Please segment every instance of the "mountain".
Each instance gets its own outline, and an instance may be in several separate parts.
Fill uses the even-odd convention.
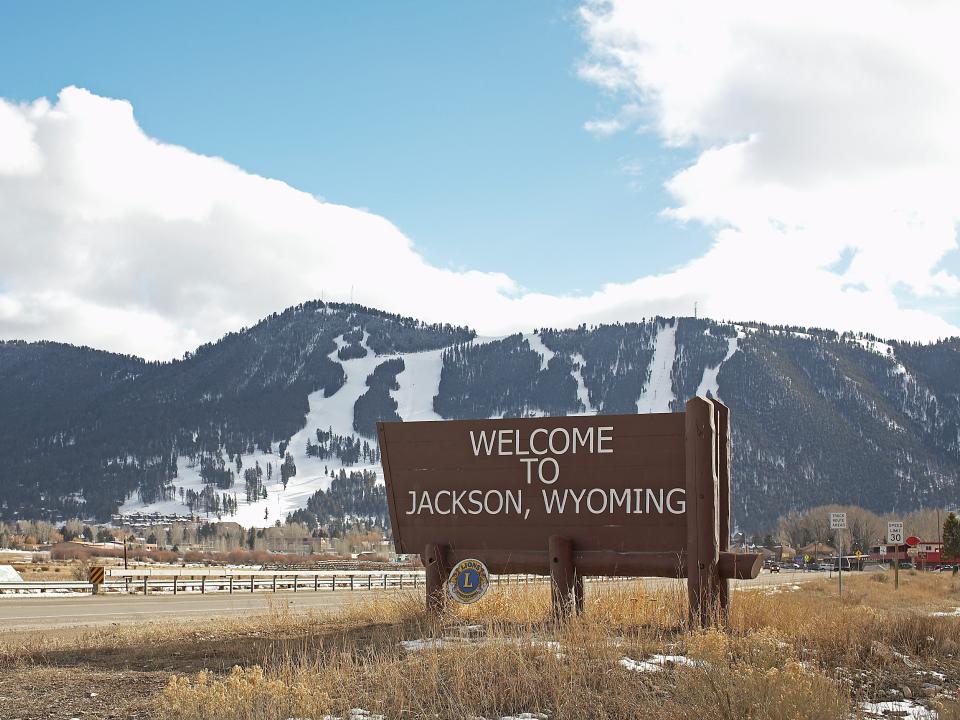
[[[960,338],[925,345],[882,341],[869,335],[680,317],[565,329],[546,328],[501,338],[478,338],[470,328],[425,323],[360,306],[310,302],[285,310],[177,360],[161,363],[56,343],[0,342],[0,519],[86,517],[105,519],[117,511],[196,512],[263,526],[300,509],[299,517],[330,525],[355,520],[386,522],[374,425],[380,419],[414,420],[584,413],[662,412],[680,409],[693,394],[717,395],[732,408],[734,520],[745,530],[762,530],[786,511],[830,502],[859,504],[881,512],[958,504],[960,493]]]

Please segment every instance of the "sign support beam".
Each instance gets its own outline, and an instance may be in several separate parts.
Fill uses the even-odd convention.
[[[706,398],[696,397],[687,402],[685,417],[686,495],[687,548],[688,554],[687,565],[689,611],[688,621],[691,627],[711,625],[720,595],[719,558],[719,481],[717,469],[717,437],[713,403]]]
[[[426,544],[422,558],[425,570],[426,606],[428,611],[436,613],[442,612],[445,606],[445,585],[450,569],[447,562],[447,546],[435,544]]]
[[[719,580],[718,589],[719,593],[718,600],[721,619],[725,626],[729,626],[730,582],[730,574],[724,574],[720,565],[725,555],[730,553],[731,517],[730,472],[731,461],[730,418],[729,408],[720,402],[713,402],[716,426],[717,448],[719,542],[720,556],[718,560]]]

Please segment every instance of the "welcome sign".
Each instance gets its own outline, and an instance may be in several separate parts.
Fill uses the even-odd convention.
[[[695,397],[683,413],[451,421],[377,424],[396,551],[423,554],[429,577],[432,560],[439,574],[464,558],[478,558],[494,573],[525,572],[552,574],[561,561],[551,549],[551,539],[565,547],[571,578],[587,575],[626,575],[685,576],[693,558],[697,577],[704,576],[713,594],[721,577],[754,576],[760,569],[759,555],[737,556],[726,551],[729,534],[729,413],[718,401]]]

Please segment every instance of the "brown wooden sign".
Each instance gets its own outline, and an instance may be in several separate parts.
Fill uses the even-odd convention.
[[[530,572],[553,576],[557,612],[567,613],[582,602],[582,577],[593,575],[688,577],[692,610],[703,620],[714,606],[726,608],[728,595],[723,578],[757,576],[762,557],[729,553],[729,410],[717,401],[694,397],[684,413],[560,417],[377,424],[390,512],[397,553],[422,553],[427,571],[428,601],[435,608],[440,602],[447,568],[468,556],[482,560],[493,573]]]

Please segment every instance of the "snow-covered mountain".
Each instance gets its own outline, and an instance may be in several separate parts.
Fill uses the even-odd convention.
[[[694,393],[719,396],[732,407],[734,439],[734,513],[743,528],[763,529],[785,510],[828,502],[853,502],[879,510],[957,503],[960,456],[960,342],[954,340],[923,346],[818,330],[721,323],[696,318],[653,318],[631,323],[567,329],[542,329],[501,338],[479,338],[467,328],[433,325],[358,306],[313,302],[290,308],[171,363],[157,363],[54,343],[0,342],[0,517],[108,516],[115,511],[199,512],[250,525],[269,525],[304,507],[323,520],[339,514],[378,520],[385,517],[374,428],[377,420],[678,411]]]

